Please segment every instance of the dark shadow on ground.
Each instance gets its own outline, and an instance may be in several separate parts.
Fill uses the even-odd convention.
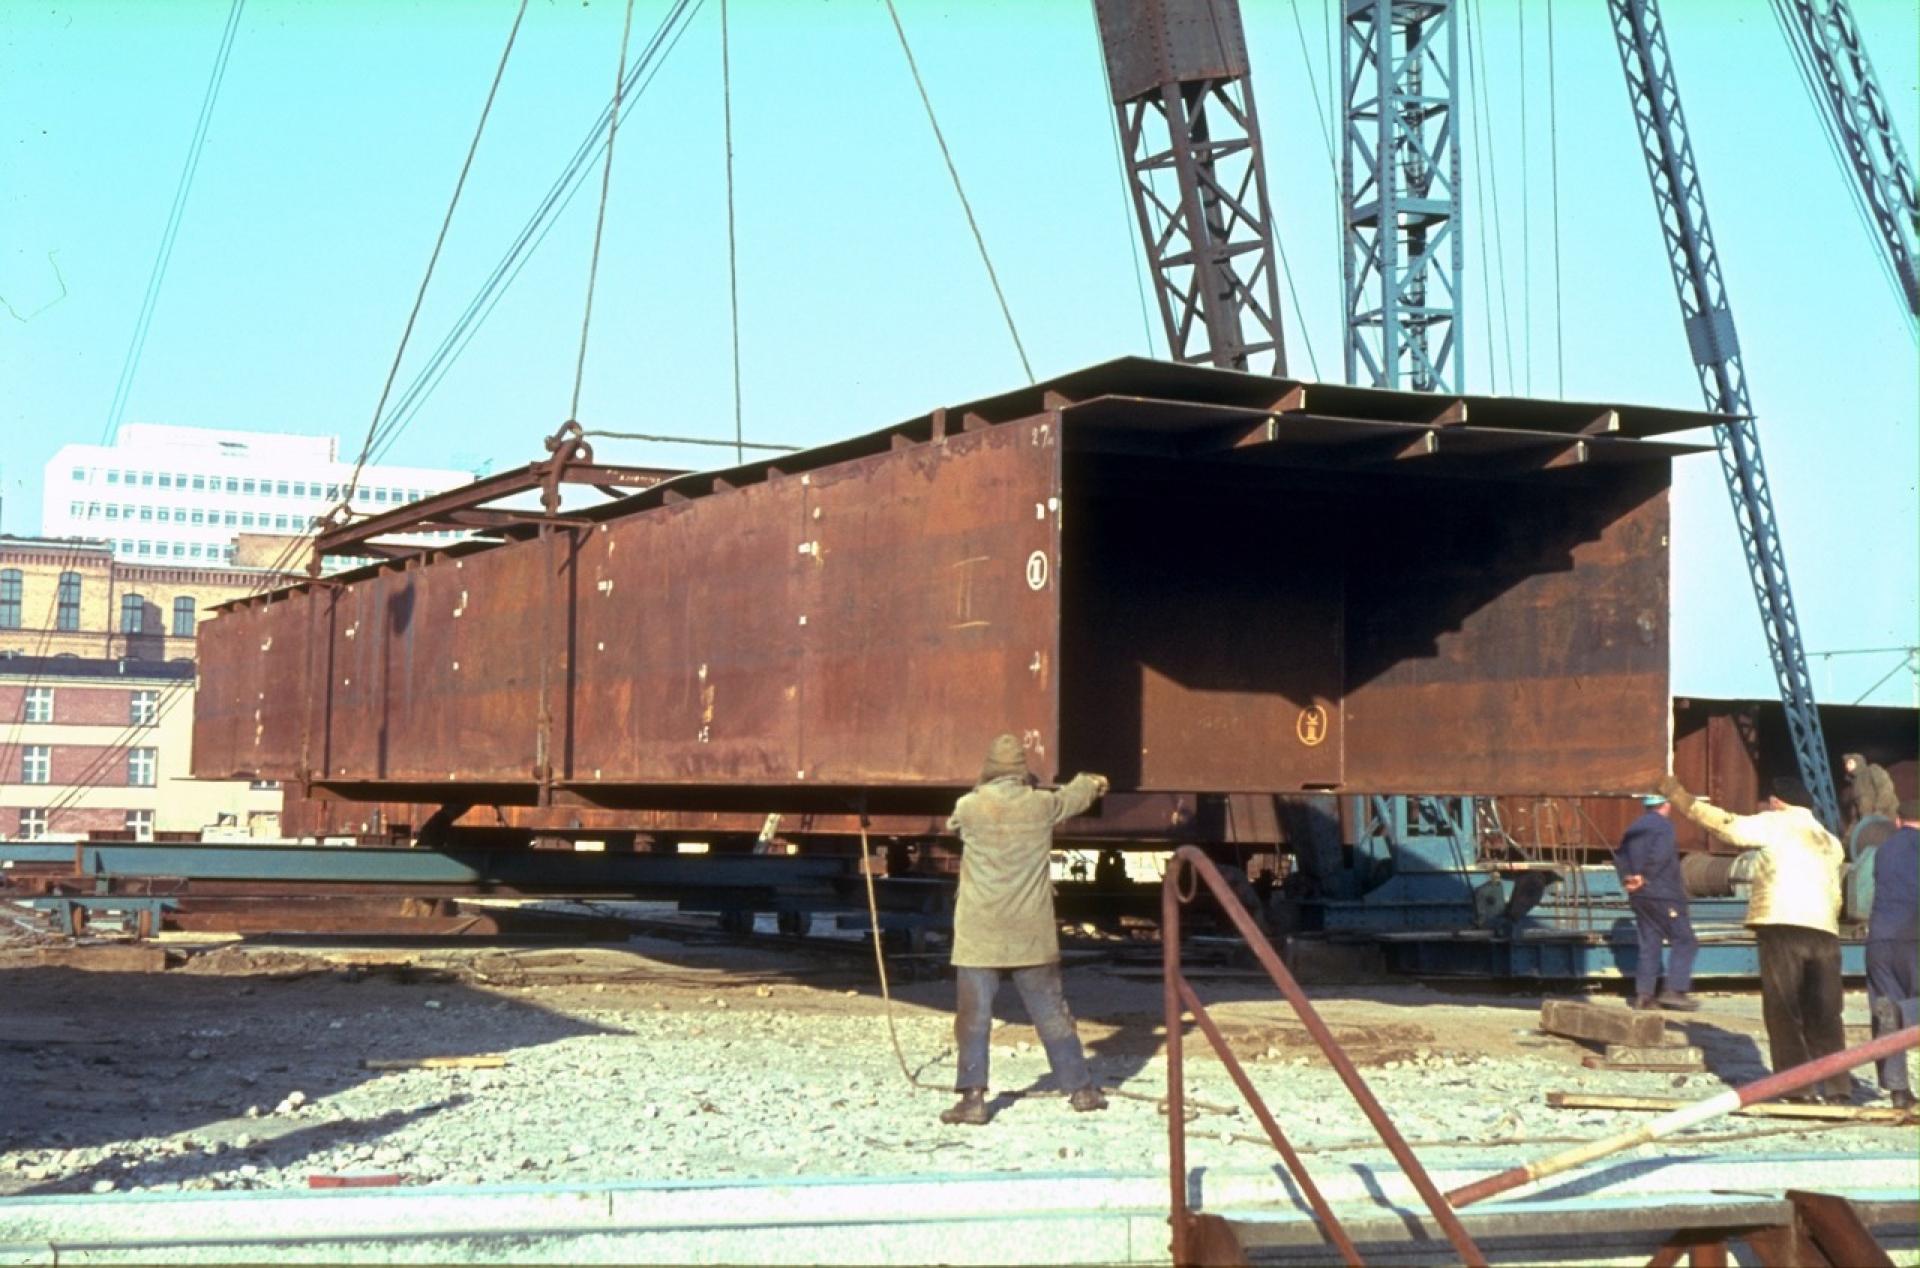
[[[224,1135],[248,1131],[276,1156],[333,1135],[381,1134],[402,1123],[291,1120],[272,1113],[277,1103],[297,1089],[309,1102],[395,1074],[366,1069],[363,1062],[504,1053],[604,1031],[602,1027],[427,972],[388,972],[308,964],[302,971],[234,976],[178,970],[150,973],[91,972],[65,967],[25,965],[0,969],[0,1149],[84,1149],[223,1126]],[[232,1165],[231,1154],[206,1158],[210,1170]],[[292,1135],[266,1140],[291,1121],[303,1124]],[[178,1171],[182,1156],[156,1161]],[[244,1118],[253,1105],[263,1114],[257,1123]],[[58,1183],[63,1192],[76,1187],[70,1175]]]

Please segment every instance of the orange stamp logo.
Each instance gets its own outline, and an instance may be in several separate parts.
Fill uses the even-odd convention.
[[[1296,735],[1300,742],[1306,747],[1317,747],[1326,740],[1329,730],[1329,716],[1327,710],[1317,703],[1301,711],[1296,722]]]

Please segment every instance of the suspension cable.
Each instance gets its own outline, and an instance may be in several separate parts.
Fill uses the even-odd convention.
[[[1507,390],[1512,393],[1518,390],[1513,357],[1513,342],[1511,328],[1511,312],[1498,184],[1497,152],[1493,144],[1491,88],[1482,74],[1482,67],[1490,67],[1485,48],[1485,33],[1479,18],[1482,11],[1475,5],[1475,19],[1470,26],[1469,55],[1469,72],[1475,83],[1476,99],[1480,102],[1479,118],[1486,132],[1487,147],[1485,154],[1492,199],[1495,257],[1499,278],[1503,341],[1507,375]]]
[[[733,404],[736,459],[743,462],[745,458],[742,410],[739,308],[738,299],[736,227],[728,8],[728,0],[720,0],[719,10],[723,105],[726,203]]]
[[[527,0],[520,0],[504,47],[433,248],[361,448],[349,480],[343,489],[339,506],[345,508],[349,504],[374,443],[377,430],[423,302],[486,125],[527,7]]]
[[[568,420],[577,420],[584,375],[584,370],[610,184],[625,75],[634,0],[627,0],[609,123],[608,133],[579,343]]]
[[[1523,2],[1516,5],[1517,22],[1519,95],[1521,224],[1522,257],[1520,270],[1523,319],[1523,359],[1525,387],[1528,394],[1532,393],[1532,354],[1533,328],[1531,312],[1530,191],[1529,77],[1527,71],[1527,45]]]
[[[158,249],[99,442],[105,445],[122,419],[183,217],[204,147],[210,122],[224,79],[245,0],[232,0],[220,43]]]
[[[1549,87],[1549,124],[1551,168],[1552,243],[1554,290],[1554,311],[1556,396],[1565,397],[1563,309],[1559,156],[1557,124],[1557,62],[1555,48],[1554,0],[1546,0],[1547,29],[1547,56]]]
[[[893,0],[884,1],[940,151],[959,199],[1019,359],[1030,383],[1037,382],[976,218],[938,121]]]

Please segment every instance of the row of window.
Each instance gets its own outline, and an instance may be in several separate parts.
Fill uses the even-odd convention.
[[[157,748],[137,747],[127,749],[126,784],[133,787],[151,787],[156,784]],[[52,745],[23,745],[22,772],[22,783],[30,785],[50,783]]]
[[[142,487],[188,491],[320,500],[332,503],[338,502],[345,486],[340,484],[295,480],[272,480],[243,477],[113,469],[95,469],[73,467],[70,475],[75,482],[85,482],[92,474],[100,474],[107,486]],[[424,498],[429,492],[419,489],[362,486],[356,489],[356,499],[381,504],[399,504]]]
[[[79,631],[82,578],[78,572],[61,572],[57,585],[54,628],[59,631]],[[159,609],[138,592],[121,595],[121,632],[133,634],[158,634],[162,632]],[[23,575],[20,569],[0,569],[0,629],[23,629]],[[175,637],[195,637],[196,601],[191,595],[175,597],[172,607],[171,635]]]
[[[44,808],[28,808],[19,811],[19,837],[25,840],[34,840],[45,836],[49,830],[52,812]],[[125,812],[124,827],[139,841],[151,841],[153,837],[153,812],[149,810],[130,810]]]
[[[55,621],[55,629],[62,631],[78,631],[80,623],[81,577],[79,573],[68,571],[60,574],[57,587]],[[0,569],[0,629],[20,629],[23,621],[23,574],[18,568]]]
[[[161,560],[170,558],[185,559],[199,559],[217,562],[232,562],[237,554],[235,545],[189,543],[126,539],[120,539],[117,553],[122,556],[133,556]]]
[[[78,520],[104,520],[110,522],[172,523],[212,528],[220,527],[304,534],[314,527],[314,518],[298,514],[270,514],[265,512],[208,510],[197,508],[70,502],[71,516]],[[454,531],[442,530],[429,533],[409,534],[410,537],[449,540],[461,535]],[[206,545],[204,557],[217,559],[220,545]],[[158,547],[158,553],[166,555],[168,543],[140,543]],[[202,557],[202,552],[197,548],[190,553],[196,558]],[[179,544],[175,544],[173,555],[182,555]]]
[[[50,723],[54,721],[54,686],[32,686],[25,693],[23,720],[27,723]],[[158,689],[137,689],[129,694],[129,726],[151,726],[156,721],[159,693]]]

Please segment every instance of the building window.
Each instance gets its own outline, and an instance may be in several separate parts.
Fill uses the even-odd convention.
[[[275,486],[274,492],[277,496],[284,497],[288,496],[290,491],[288,481],[279,481]]]
[[[274,517],[274,527],[279,530],[287,530],[290,526],[289,517],[283,514],[279,514]]]
[[[76,467],[71,469],[71,478],[75,481],[83,481],[85,478],[85,472],[84,468]]]
[[[195,598],[188,596],[179,596],[174,600],[172,618],[172,634],[176,637],[193,637],[195,632],[196,607]]]
[[[160,473],[158,477],[158,487],[163,488],[172,488],[172,476],[167,473]]]
[[[252,528],[255,524],[255,516],[252,511],[241,512],[241,527]]]
[[[281,782],[277,780],[256,779],[249,782],[250,791],[278,791],[281,787]]]
[[[20,569],[9,568],[0,571],[0,629],[18,629],[22,627],[22,601],[23,575]]]
[[[243,492],[247,495],[253,495],[256,491],[256,481],[252,479],[246,479],[243,483]]]
[[[140,747],[128,749],[127,774],[128,786],[151,787],[156,784],[156,759],[157,749],[150,747]]]
[[[153,840],[153,812],[149,810],[130,810],[125,813],[124,825],[127,831],[131,833],[136,841],[149,842]]]
[[[139,519],[144,522],[150,522],[153,518],[153,509],[149,506],[142,505],[139,509]]]
[[[176,558],[184,558],[186,554],[186,547],[184,543],[174,543],[172,549],[172,555]]]
[[[146,599],[138,593],[127,593],[122,596],[121,605],[121,632],[129,634],[140,634],[145,632]]]
[[[47,745],[26,745],[23,749],[22,782],[26,784],[45,784],[50,783],[51,747]]]
[[[144,487],[151,487],[154,482],[154,473],[149,471],[140,473],[140,484]]]
[[[118,485],[120,473],[116,470],[110,469],[105,472],[106,482],[109,485]]]
[[[195,509],[191,512],[190,519],[191,524],[199,525],[205,523],[205,512],[199,509]]]
[[[307,495],[307,485],[303,482],[295,482],[292,486],[292,496],[299,498],[305,498]]]
[[[188,511],[184,508],[175,508],[172,512],[172,518],[173,522],[185,524],[188,520]]]
[[[105,508],[105,518],[111,521],[119,519],[119,507],[115,504],[107,504]]]
[[[49,818],[49,811],[43,808],[38,809],[22,809],[19,814],[20,837],[25,840],[34,840],[42,838],[48,832]]]
[[[131,692],[129,699],[130,712],[129,716],[130,724],[136,726],[149,726],[155,723],[158,705],[159,691],[152,689],[139,689]]]
[[[25,700],[25,723],[50,723],[53,719],[53,699],[54,689],[50,686],[35,686],[27,689]]]
[[[62,631],[77,631],[80,627],[81,579],[79,572],[66,571],[60,574],[57,591],[56,628]]]
[[[195,490],[203,490],[206,486],[206,481],[204,476],[196,475],[192,477],[191,487]]]

